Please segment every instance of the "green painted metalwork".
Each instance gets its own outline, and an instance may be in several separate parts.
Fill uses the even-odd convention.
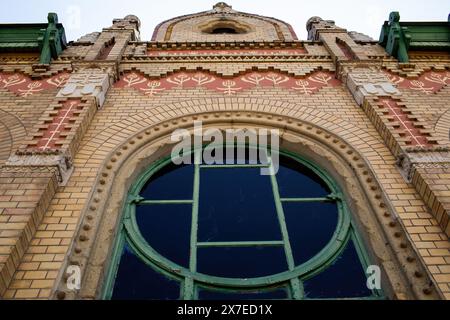
[[[193,200],[143,200],[141,201],[136,201],[135,203],[140,205],[144,205],[163,204],[192,204],[193,202]]]
[[[382,27],[379,42],[386,50],[387,53],[395,57],[401,62],[409,62],[408,50],[427,50],[434,51],[439,50],[450,51],[450,22],[400,22],[400,14],[397,12],[390,12],[389,21],[385,21]]]
[[[133,251],[137,257],[153,268],[167,276],[181,281],[181,299],[195,299],[198,295],[198,287],[214,288],[227,291],[242,289],[252,289],[265,290],[288,283],[292,299],[305,299],[303,281],[313,277],[328,268],[343,251],[348,241],[353,240],[359,257],[364,270],[370,264],[368,256],[363,247],[362,242],[352,225],[349,212],[338,186],[324,171],[309,161],[289,152],[281,152],[281,154],[292,158],[309,168],[325,182],[331,191],[330,196],[318,198],[280,198],[276,175],[270,176],[278,219],[282,235],[282,241],[197,242],[199,196],[200,190],[200,170],[205,169],[223,168],[222,164],[218,166],[200,164],[201,150],[193,150],[196,160],[194,166],[193,199],[179,200],[146,200],[139,195],[140,191],[152,175],[171,162],[170,157],[157,161],[146,172],[140,176],[130,189],[128,199],[124,209],[123,225],[115,242],[113,255],[107,274],[102,297],[106,299],[111,298],[121,254],[125,242]],[[191,233],[189,268],[183,267],[167,259],[152,248],[141,235],[136,220],[135,212],[136,204],[142,205],[149,204],[167,205],[185,203],[192,204]],[[202,247],[215,247],[279,246],[283,246],[286,255],[288,270],[270,276],[251,278],[227,278],[208,275],[197,272],[197,248]],[[300,265],[295,265],[283,210],[282,202],[307,202],[336,202],[338,210],[338,222],[335,232],[326,246],[311,259]],[[382,292],[374,289],[372,298],[378,299],[383,297]],[[262,167],[259,165],[244,165],[249,168]],[[270,160],[268,170],[274,170]],[[229,164],[229,168],[243,167]]]
[[[213,165],[203,165],[199,166],[202,168],[209,169],[219,168],[223,169],[224,168],[228,169],[243,168],[268,168],[269,166],[270,165],[260,164],[217,164]]]
[[[56,59],[67,46],[66,41],[64,28],[62,24],[58,22],[58,18],[56,13],[48,13],[48,24],[0,24],[0,52],[40,52],[40,64],[49,64],[52,58]]]
[[[231,241],[227,242],[198,242],[197,245],[199,247],[247,247],[254,246],[258,247],[265,246],[284,246],[284,241],[236,241],[234,242]]]

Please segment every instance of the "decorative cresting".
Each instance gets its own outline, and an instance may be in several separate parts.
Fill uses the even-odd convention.
[[[427,95],[433,94],[439,92],[441,89],[450,84],[450,71],[433,71],[435,70],[422,73],[418,78],[413,79],[396,75],[387,71],[385,73],[391,83],[401,89],[408,89]]]
[[[425,299],[438,299],[440,296],[411,243],[400,220],[396,216],[365,159],[343,139],[315,125],[288,117],[260,112],[238,111],[223,111],[182,116],[165,122],[153,125],[135,134],[111,152],[103,164],[89,199],[84,210],[72,249],[67,260],[67,265],[78,265],[82,273],[81,291],[68,291],[66,283],[69,274],[63,274],[55,294],[56,299],[91,299],[100,297],[112,246],[120,218],[126,192],[137,176],[151,164],[170,153],[171,147],[170,136],[174,129],[181,128],[192,129],[194,121],[201,120],[205,126],[213,125],[220,128],[247,128],[252,127],[277,128],[281,130],[281,148],[295,153],[307,155],[313,161],[319,164],[341,185],[351,210],[356,216],[358,227],[366,231],[362,233],[383,271],[383,278],[391,298],[406,299],[416,298]]]
[[[0,89],[6,89],[11,92],[21,97],[27,97],[32,96],[38,93],[44,92],[47,90],[63,87],[66,83],[70,76],[70,74],[66,72],[63,72],[46,79],[34,80],[27,76],[20,73],[8,73],[0,72]]]
[[[340,81],[334,78],[334,74],[330,72],[324,71],[315,72],[304,78],[295,78],[279,72],[271,71],[266,72],[253,72],[228,79],[223,78],[203,72],[178,72],[168,77],[155,80],[150,79],[135,72],[128,73],[122,76],[120,80],[115,85],[116,88],[134,88],[138,90],[143,94],[150,96],[154,96],[166,91],[176,88],[193,88],[202,87],[222,93],[225,95],[233,95],[242,91],[258,87],[278,87],[292,90],[301,95],[308,95],[316,93],[322,88],[326,86],[340,86]]]

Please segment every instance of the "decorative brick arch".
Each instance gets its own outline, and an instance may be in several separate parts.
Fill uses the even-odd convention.
[[[20,146],[21,142],[25,139],[26,135],[26,131],[24,126],[18,117],[10,113],[0,109],[0,165],[4,164],[4,163],[14,151]]]
[[[165,121],[169,121],[176,117],[187,115],[198,115],[208,112],[225,112],[238,111],[243,114],[248,113],[259,112],[270,113],[274,116],[288,116],[303,121],[313,122],[324,130],[328,130],[338,136],[344,137],[347,142],[352,141],[353,148],[365,147],[369,144],[382,141],[381,138],[372,137],[364,130],[356,127],[349,122],[342,119],[335,121],[335,116],[322,110],[317,110],[304,106],[300,107],[293,103],[254,98],[225,97],[223,98],[211,98],[191,100],[184,102],[177,102],[152,108],[145,112],[142,112],[131,115],[117,123],[113,123],[106,129],[95,135],[96,149],[87,160],[87,164],[92,159],[111,152],[111,143],[119,144],[124,141],[124,137],[128,137],[145,128],[159,123]],[[349,132],[347,128],[352,128],[355,131]],[[365,137],[364,141],[361,140],[360,137]],[[88,140],[85,144],[89,144]]]
[[[157,25],[154,30],[151,41],[157,41],[157,39],[163,26],[167,25],[167,27],[164,31],[164,38],[160,41],[170,41],[172,31],[176,24],[187,20],[192,19],[198,18],[206,16],[211,16],[212,19],[216,13],[212,13],[211,11],[206,11],[193,14],[183,15],[166,20]],[[234,11],[231,15],[249,18],[252,18],[266,22],[272,25],[276,32],[280,40],[285,41],[280,25],[285,26],[288,30],[294,40],[299,40],[294,30],[291,25],[281,20],[275,18],[262,16],[258,15]]]
[[[436,122],[434,130],[435,130],[435,134],[439,144],[450,146],[450,107],[446,112],[442,114],[437,122]]]
[[[96,181],[86,203],[66,266],[79,265],[82,271],[82,288],[80,292],[68,291],[65,284],[66,278],[63,274],[54,298],[61,299],[91,299],[99,297],[118,223],[129,186],[148,165],[171,152],[170,134],[177,128],[191,128],[194,121],[201,120],[205,127],[212,126],[224,129],[232,127],[275,128],[281,131],[281,148],[303,155],[316,162],[340,184],[363,237],[375,261],[380,262],[389,298],[419,298],[423,299],[438,298],[433,282],[416,253],[401,222],[397,218],[367,161],[356,148],[338,135],[348,123],[328,124],[326,115],[298,108],[280,103],[255,99],[250,99],[246,108],[232,99],[207,99],[176,104],[160,107],[167,112],[167,116],[149,111],[114,124],[95,138],[103,141],[97,154],[109,154],[98,170]],[[314,115],[319,121],[316,125],[308,121]],[[118,134],[125,139],[117,139]],[[300,120],[293,117],[305,118]]]

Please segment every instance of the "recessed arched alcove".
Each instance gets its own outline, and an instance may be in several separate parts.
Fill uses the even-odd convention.
[[[407,288],[411,285],[407,270],[401,268],[398,261],[414,254],[410,249],[403,249],[403,253],[396,249],[392,249],[384,244],[395,241],[395,233],[402,232],[385,224],[390,220],[389,208],[370,168],[358,151],[341,138],[322,128],[310,123],[272,113],[262,112],[219,111],[185,115],[145,128],[132,136],[110,153],[100,170],[98,179],[86,207],[69,262],[81,266],[84,274],[80,292],[67,292],[62,279],[58,297],[89,298],[98,298],[102,296],[113,249],[124,206],[127,202],[128,191],[135,180],[151,165],[169,154],[174,144],[169,138],[175,128],[192,128],[194,121],[202,120],[205,128],[212,127],[224,130],[228,128],[263,128],[281,130],[281,149],[300,155],[315,163],[322,168],[340,185],[357,229],[372,261],[381,267],[383,275],[383,288],[388,298],[409,297]],[[415,295],[421,295],[420,284],[416,283]],[[412,268],[421,268],[419,261]],[[89,224],[89,228],[82,227]]]

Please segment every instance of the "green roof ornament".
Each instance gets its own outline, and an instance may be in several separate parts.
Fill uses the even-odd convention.
[[[56,59],[67,46],[64,28],[62,24],[58,22],[58,17],[56,13],[49,13],[47,18],[48,22],[47,24],[0,24],[0,52],[40,52],[39,66],[45,66],[50,64],[52,58]]]
[[[409,62],[408,51],[437,51],[441,50],[446,51],[450,50],[450,15],[449,21],[443,22],[400,22],[400,16],[399,12],[391,12],[389,16],[389,21],[385,21],[382,27],[379,41],[379,45],[383,46],[388,54],[395,57],[401,62]]]
[[[62,52],[66,45],[65,33],[64,29],[62,25],[58,23],[58,17],[56,13],[48,13],[48,25],[46,29],[42,31],[42,36],[39,37],[38,40],[40,50],[40,64],[50,64],[51,58],[56,59]]]

